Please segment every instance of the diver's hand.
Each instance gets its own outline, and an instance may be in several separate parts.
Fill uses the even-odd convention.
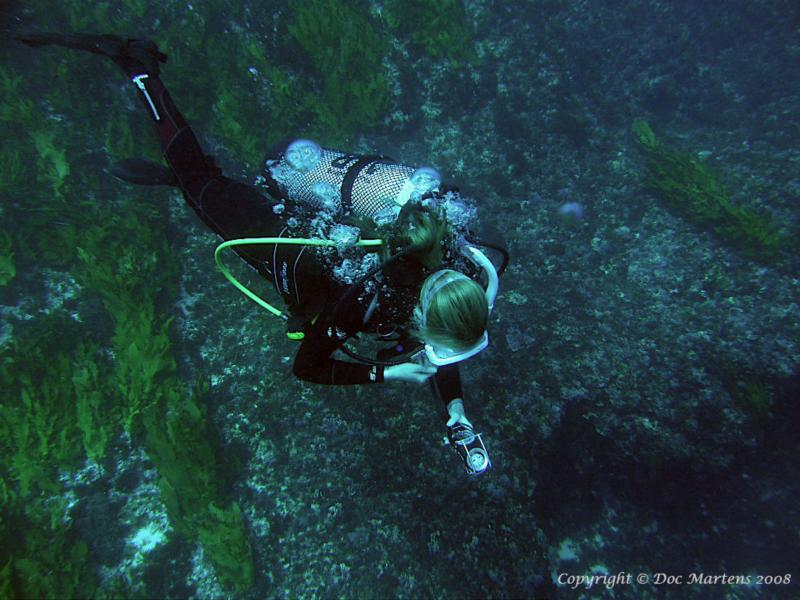
[[[462,399],[456,398],[446,405],[450,417],[447,423],[447,427],[451,427],[458,423],[465,425],[472,429],[472,424],[466,417]]]
[[[384,381],[390,381],[395,380],[406,381],[420,384],[425,382],[428,378],[436,373],[437,368],[433,366],[426,366],[408,362],[390,366],[384,368]]]

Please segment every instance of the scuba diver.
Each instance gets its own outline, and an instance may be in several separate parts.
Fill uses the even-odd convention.
[[[250,298],[287,322],[287,336],[300,342],[292,370],[301,380],[328,385],[372,384],[396,380],[429,384],[446,407],[447,442],[459,453],[468,474],[482,474],[492,465],[480,434],[475,432],[465,413],[458,363],[477,354],[488,345],[487,327],[498,286],[498,279],[509,259],[504,249],[483,243],[479,245],[501,251],[504,261],[498,270],[470,238],[477,211],[453,189],[443,185],[437,171],[429,167],[415,168],[400,164],[384,156],[360,156],[323,148],[311,140],[297,139],[270,161],[256,183],[265,190],[225,177],[200,144],[159,78],[160,66],[167,58],[152,41],[108,35],[35,33],[16,36],[29,47],[54,45],[92,52],[110,58],[127,73],[148,113],[168,167],[133,158],[112,165],[111,172],[125,181],[142,185],[168,185],[180,188],[188,205],[223,241],[214,255],[225,276]],[[238,282],[222,263],[221,252],[228,247],[273,285],[288,307],[288,315],[275,308]],[[360,355],[345,345],[360,333],[368,333],[387,344],[374,360]],[[357,362],[345,361],[332,357],[340,349]],[[364,233],[377,239],[360,239]]]

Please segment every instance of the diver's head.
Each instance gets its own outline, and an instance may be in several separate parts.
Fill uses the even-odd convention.
[[[416,335],[425,341],[430,350],[440,360],[440,364],[447,364],[473,355],[485,347],[486,333],[489,317],[489,306],[485,290],[475,281],[456,271],[445,269],[434,273],[425,280],[420,293],[420,303],[415,312]]]
[[[412,248],[411,255],[427,268],[433,270],[440,266],[443,256],[443,244],[452,234],[444,215],[432,207],[409,203],[404,206],[393,226],[393,231],[389,235],[389,243],[385,245],[385,249],[388,253],[397,249],[405,249]]]

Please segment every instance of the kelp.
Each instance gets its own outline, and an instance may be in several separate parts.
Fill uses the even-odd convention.
[[[0,287],[7,285],[9,281],[15,277],[16,273],[16,266],[14,260],[14,253],[12,250],[12,243],[11,236],[5,231],[0,231]]]
[[[659,142],[650,126],[644,120],[637,120],[632,127],[644,152],[648,173],[647,183],[658,195],[671,211],[702,227],[709,229],[716,237],[725,243],[740,250],[750,258],[768,264],[772,263],[789,244],[789,240],[778,225],[750,208],[732,202],[716,171],[696,156],[675,150]]]
[[[52,315],[38,320],[30,326],[19,331],[11,343],[2,349],[0,372],[0,446],[2,450],[4,468],[17,485],[18,496],[25,498],[43,493],[55,493],[61,488],[58,479],[59,468],[73,468],[81,462],[81,433],[76,424],[76,393],[72,381],[72,362],[79,334],[77,326],[58,315]]]
[[[317,0],[305,1],[295,0],[290,3],[293,18],[288,31],[313,64],[321,96],[314,102],[309,102],[316,114],[316,123],[319,134],[328,143],[345,142],[355,131],[371,127],[377,123],[388,103],[389,89],[382,62],[388,47],[385,37],[381,35],[372,21],[350,5],[340,0]]]
[[[2,453],[0,489],[0,508],[3,518],[0,563],[4,565],[0,587],[4,589],[1,597],[84,597],[93,595],[95,584],[86,559],[86,545],[71,530],[65,519],[67,499],[62,496],[61,473],[76,468],[83,459],[82,437],[87,432],[79,427],[76,404],[80,399],[72,380],[73,358],[91,351],[84,347],[78,327],[55,314],[39,320],[17,334],[12,343],[4,347],[0,356],[0,449]]]
[[[100,296],[114,323],[114,331],[111,341],[116,361],[110,384],[114,392],[123,398],[122,419],[125,429],[136,439],[144,437],[148,454],[159,471],[159,486],[173,526],[181,535],[200,542],[214,565],[221,581],[240,591],[247,589],[253,581],[252,552],[241,515],[220,520],[217,507],[232,505],[223,488],[217,457],[219,450],[204,404],[207,388],[201,385],[190,391],[179,379],[169,332],[172,319],[162,317],[157,307],[157,290],[168,289],[175,274],[168,258],[170,254],[154,222],[145,227],[134,217],[117,217],[111,219],[116,225],[105,237],[96,239],[96,247],[79,249],[87,282]],[[226,540],[225,544],[215,543],[218,539]]]
[[[463,0],[387,0],[384,15],[390,27],[402,38],[408,37],[411,42],[432,58],[456,62],[476,62],[477,58],[472,47],[472,36]]]

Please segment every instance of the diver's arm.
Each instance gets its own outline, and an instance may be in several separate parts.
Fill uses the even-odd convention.
[[[302,343],[295,360],[293,369],[296,377],[310,382],[331,385],[345,385],[386,382],[391,381],[406,381],[414,383],[423,383],[436,372],[436,368],[412,363],[405,363],[385,367],[380,365],[372,366],[333,359],[330,355],[343,344],[347,337],[337,340],[335,331],[326,332],[308,337]]]
[[[463,398],[463,392],[460,377],[459,366],[455,364],[439,367],[434,378],[432,379],[434,392],[447,408],[451,401]]]
[[[421,384],[428,380],[430,377],[436,373],[437,368],[433,366],[427,366],[412,362],[407,362],[385,367],[384,374],[384,381],[390,381],[395,380]]]
[[[324,324],[325,319],[320,318],[303,341],[295,358],[293,369],[294,375],[300,379],[314,383],[329,385],[346,385],[376,383],[384,382],[384,367],[367,365],[343,361],[332,358],[332,354],[343,345],[348,336],[339,328]]]
[[[431,380],[431,386],[436,396],[444,403],[448,418],[447,425],[450,426],[460,423],[471,426],[465,415],[463,401],[463,392],[460,379],[460,372],[457,364],[444,366],[439,368],[435,376]]]
[[[345,342],[348,336],[341,329],[329,328],[320,328],[304,339],[294,363],[293,370],[296,377],[310,382],[331,385],[345,385],[386,382],[391,381],[405,381],[419,384],[423,383],[436,373],[436,367],[422,365],[415,363],[404,363],[385,367],[380,365],[373,366],[332,359],[331,355]]]

